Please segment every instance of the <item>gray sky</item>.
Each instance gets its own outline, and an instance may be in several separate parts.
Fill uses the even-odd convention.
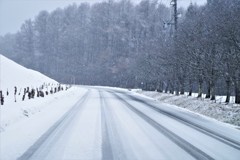
[[[107,0],[0,0],[0,35],[3,35],[7,33],[13,33],[17,32],[20,28],[21,24],[26,20],[30,18],[32,19],[42,10],[52,11],[58,7],[63,8],[68,5],[74,3],[80,4],[82,2],[87,2],[92,3],[105,1]],[[204,4],[208,0],[178,0],[178,5],[182,7],[187,7],[190,3],[191,2],[196,3],[200,5]],[[159,2],[161,2],[167,5],[169,5],[169,4],[171,0],[159,0]],[[137,3],[141,1],[142,0],[131,0],[136,3]]]

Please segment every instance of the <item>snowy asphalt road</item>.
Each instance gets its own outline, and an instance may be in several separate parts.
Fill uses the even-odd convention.
[[[179,110],[173,107],[165,105],[143,97],[137,96],[129,92],[118,90],[99,88],[89,88],[88,92],[60,119],[33,145],[18,159],[21,160],[62,160],[60,159],[71,160],[102,159],[106,160],[119,159],[128,160],[139,159],[144,160],[167,159],[240,159],[240,131],[226,126],[222,124],[185,111]]]

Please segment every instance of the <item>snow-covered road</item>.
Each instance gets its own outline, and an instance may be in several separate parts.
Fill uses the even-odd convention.
[[[106,160],[119,159],[128,160],[138,159],[142,160],[171,159],[239,159],[240,155],[240,131],[224,124],[183,110],[170,105],[162,104],[127,91],[96,87],[89,87],[88,90],[71,109],[67,112],[21,156],[17,159],[24,160],[55,160],[71,160],[102,159]]]

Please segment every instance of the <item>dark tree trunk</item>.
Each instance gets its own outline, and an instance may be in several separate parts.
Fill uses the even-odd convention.
[[[239,87],[236,87],[235,90],[235,102],[236,104],[240,104],[240,94]]]
[[[231,80],[230,82],[229,77],[226,81],[226,98],[225,102],[228,103],[230,102],[230,90]]]
[[[210,90],[211,96],[210,100],[216,100],[216,96],[215,93],[216,95],[215,90],[215,84],[216,82],[214,76],[215,78],[215,72],[216,72],[212,67],[211,71],[211,75],[212,77],[210,83]]]
[[[171,83],[171,87],[170,92],[172,94],[174,94],[174,85],[175,84]]]
[[[235,87],[235,102],[236,104],[240,104],[240,80],[238,80],[237,82],[236,80]]]
[[[210,98],[211,91],[211,87],[210,84],[211,86],[210,81],[208,81],[207,86],[207,91],[205,99],[206,97],[207,99]]]
[[[163,91],[162,82],[161,81],[157,83],[157,92],[158,92],[162,93]]]
[[[169,86],[169,82],[168,81],[166,88],[165,89],[165,93],[168,93]]]
[[[160,86],[163,93],[164,87],[164,82],[162,80],[160,85],[162,86]]]
[[[196,97],[201,98],[202,96],[202,89],[203,81],[201,80],[199,80],[198,91],[198,96]]]
[[[180,83],[178,82],[176,82],[176,95],[179,95],[179,89]]]
[[[180,94],[183,95],[184,95],[184,84],[183,79],[180,83]]]
[[[191,80],[189,80],[189,92],[188,96],[192,96],[193,85]]]
[[[209,100],[216,100],[215,91],[215,82],[212,81],[210,87],[211,85],[211,99]]]

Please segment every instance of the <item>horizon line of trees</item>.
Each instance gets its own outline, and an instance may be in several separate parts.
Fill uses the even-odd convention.
[[[231,95],[235,95],[235,103],[240,103],[240,22],[239,18],[240,12],[240,0],[208,0],[206,6],[198,6],[192,3],[187,10],[180,8],[178,10],[182,16],[178,18],[178,26],[176,31],[172,25],[166,25],[171,23],[171,16],[172,8],[167,7],[156,0],[144,0],[135,6],[130,0],[124,0],[116,2],[111,0],[108,2],[103,2],[90,5],[86,2],[79,5],[74,4],[62,9],[59,8],[50,13],[46,11],[42,11],[32,20],[25,21],[18,33],[0,36],[0,49],[3,54],[8,57],[27,67],[37,70],[63,83],[72,83],[92,85],[103,85],[132,88],[137,87],[141,87],[147,90],[155,90],[168,92],[177,94],[182,94],[187,91],[190,96],[192,92],[198,92],[198,97],[202,97],[203,93],[206,93],[206,97],[212,100],[216,100],[216,94],[227,95],[226,101],[228,104]]]

